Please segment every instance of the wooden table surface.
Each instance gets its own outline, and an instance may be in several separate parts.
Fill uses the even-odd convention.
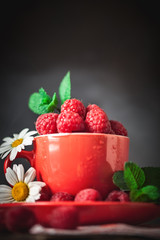
[[[160,218],[151,222],[141,225],[130,225],[121,223],[115,224],[91,225],[93,226],[81,226],[79,227],[75,230],[66,230],[46,229],[39,225],[34,226],[30,231],[30,233],[1,233],[0,236],[0,240],[36,240],[51,240],[49,239],[58,240],[70,240],[74,239],[81,240],[123,240],[151,240],[160,239]]]

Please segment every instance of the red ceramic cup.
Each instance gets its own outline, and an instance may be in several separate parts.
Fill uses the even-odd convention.
[[[124,164],[128,160],[129,148],[129,138],[122,136],[109,134],[79,133],[68,133],[66,134],[55,134],[41,135],[34,138],[32,151],[22,151],[18,153],[17,158],[25,158],[30,161],[31,166],[35,168],[37,172],[37,180],[44,181],[50,188],[53,193],[59,191],[64,191],[74,195],[81,190],[87,188],[96,188],[102,195],[105,198],[107,194],[115,188],[115,187],[112,181],[112,177],[114,172],[119,170],[123,170]],[[8,156],[5,161],[4,166],[4,170],[6,173],[6,168],[11,165],[11,163]]]

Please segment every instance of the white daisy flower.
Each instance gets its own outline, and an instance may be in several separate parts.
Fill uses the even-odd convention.
[[[25,174],[24,172],[24,168],[22,164],[17,165],[15,163],[13,166],[13,170],[9,167],[8,167],[5,175],[6,179],[8,182],[12,187],[5,185],[0,185],[0,203],[22,202],[34,202],[39,199],[41,195],[40,192],[42,188],[46,185],[44,182],[36,181],[33,182],[36,176],[36,170],[32,167],[29,168]]]
[[[10,160],[13,161],[16,157],[18,152],[22,152],[20,151],[26,147],[24,146],[32,145],[32,142],[34,138],[35,137],[31,136],[37,133],[37,131],[32,131],[28,132],[29,130],[28,128],[24,128],[19,134],[13,134],[13,138],[7,137],[3,139],[4,143],[1,144],[0,149],[1,158],[3,159],[4,158],[10,153]]]

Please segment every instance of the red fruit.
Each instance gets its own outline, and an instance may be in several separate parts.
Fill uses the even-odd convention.
[[[89,189],[84,189],[77,193],[75,197],[75,201],[77,202],[88,201],[101,201],[102,199],[102,197],[98,191],[92,188],[87,188]]]
[[[60,114],[59,115],[57,121],[57,126],[58,132],[64,132],[62,133],[69,132],[67,133],[76,132],[83,132],[85,129],[85,125],[83,120],[78,113],[70,112],[72,111],[68,112],[65,111]]]
[[[56,123],[58,116],[58,114],[56,113],[45,113],[47,114],[43,114],[38,117],[36,123],[36,128],[38,132],[40,135],[49,134],[56,133],[57,131],[57,127]]]
[[[86,109],[86,112],[88,112],[93,109],[98,109],[102,110],[98,105],[94,104],[89,104]]]
[[[110,132],[109,130],[108,134],[115,134],[115,133],[110,127]]]
[[[16,207],[12,207],[7,210],[5,218],[6,224],[8,230],[14,232],[25,232],[29,231],[30,228],[37,222],[36,219],[35,215],[29,208],[22,206],[14,206]]]
[[[40,199],[36,200],[39,201],[49,201],[51,198],[52,194],[50,190],[47,186],[44,186],[41,190],[40,195],[41,193]]]
[[[74,196],[66,192],[56,192],[52,197],[50,201],[55,201],[53,202],[62,201],[73,201],[74,200]]]
[[[66,100],[62,105],[61,108],[61,112],[66,112],[71,111],[79,114],[82,118],[83,119],[85,118],[86,110],[85,106],[83,104],[80,100],[76,99],[70,99]]]
[[[110,120],[111,128],[117,136],[118,135],[128,136],[128,133],[124,126],[123,127],[122,123],[119,122],[114,120]]]
[[[105,201],[118,201],[123,202],[130,201],[129,196],[126,192],[121,191],[117,190],[113,190],[115,191],[110,192],[107,197]]]
[[[96,108],[91,110],[86,114],[85,125],[86,123],[86,131],[94,133],[109,133],[110,131],[110,123],[106,114],[103,110]]]
[[[5,222],[5,214],[6,210],[4,209],[0,209],[0,232],[4,232],[8,230],[7,229]]]
[[[72,206],[62,206],[58,207],[55,207],[57,208],[53,209],[49,217],[49,221],[50,227],[54,228],[63,229],[74,229],[78,226],[79,222],[79,216],[78,209],[76,207]]]

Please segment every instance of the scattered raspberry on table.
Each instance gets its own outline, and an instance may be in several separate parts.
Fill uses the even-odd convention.
[[[62,201],[73,201],[74,200],[74,196],[66,192],[56,192],[56,193],[52,195],[54,196],[52,196],[50,201],[55,201],[53,202]]]
[[[55,208],[54,208],[50,214],[49,219],[49,223],[50,227],[54,228],[63,229],[76,229],[79,224],[79,213],[77,208],[73,206],[60,206]]]
[[[130,201],[128,193],[127,193],[123,191],[117,190],[113,190],[113,191],[109,193],[106,199],[106,201],[113,201],[126,202]]]
[[[16,206],[9,208],[6,213],[5,220],[7,229],[12,232],[28,232],[31,227],[37,223],[37,221],[34,212],[29,209],[29,208],[22,206]]]
[[[92,188],[86,188],[88,189],[84,189],[77,193],[75,197],[75,201],[77,202],[88,201],[101,201],[102,199],[102,197],[100,193],[96,190]]]

